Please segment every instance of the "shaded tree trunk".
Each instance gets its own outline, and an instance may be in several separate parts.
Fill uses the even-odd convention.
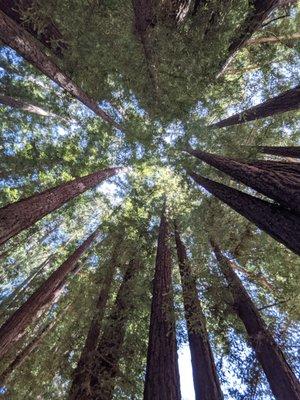
[[[231,267],[226,257],[222,255],[221,251],[216,244],[212,242],[213,249],[220,268],[228,283],[229,289],[233,297],[233,308],[245,326],[250,344],[254,350],[257,358],[261,365],[266,375],[275,398],[278,400],[300,400],[300,384],[286,360],[284,355],[267,328],[256,307],[244,287],[242,283]]]
[[[62,184],[58,186],[19,201],[8,205],[0,209],[0,244],[4,243],[9,239],[25,229],[29,227],[46,215],[57,209],[70,200],[87,190],[92,188],[104,180],[114,175],[120,171],[120,168],[110,168],[90,174],[86,176],[77,178],[71,181]]]
[[[203,187],[219,199],[228,205],[275,239],[300,256],[300,216],[285,209],[281,206],[270,203],[227,186],[216,182],[189,171],[189,175],[194,179],[194,181]]]
[[[104,111],[98,106],[97,102],[92,99],[65,74],[55,63],[50,57],[46,55],[40,47],[26,30],[16,23],[4,13],[0,10],[0,39],[22,56],[49,78],[91,110],[102,119],[116,128],[122,130],[121,126],[117,123]]]
[[[272,161],[274,160],[258,160],[256,161],[247,161],[247,164],[261,169],[272,170],[270,171],[285,173],[290,174],[294,174],[298,176],[300,175],[300,163],[298,162]]]
[[[300,146],[258,146],[257,148],[260,153],[285,157],[296,158],[300,158]]]
[[[98,227],[75,251],[58,269],[53,272],[50,276],[29,298],[19,309],[15,311],[9,319],[4,323],[0,329],[0,357],[6,354],[10,351],[16,341],[20,339],[26,329],[34,319],[47,305],[51,303],[63,286],[68,275],[72,272],[76,273],[77,262],[82,255],[91,245],[98,235],[100,227]]]
[[[219,381],[206,327],[206,322],[199,299],[196,282],[192,275],[191,268],[188,261],[186,249],[182,241],[177,227],[175,222],[175,238],[180,271],[183,295],[185,314],[186,319],[193,371],[193,376],[196,400],[220,400],[224,398],[221,390]]]
[[[171,254],[169,244],[170,229],[165,215],[165,211],[163,211],[160,224],[159,231],[153,288],[153,294],[151,310],[149,338],[146,372],[144,394],[144,400],[181,400],[177,350],[175,319],[173,305],[171,262]]]
[[[38,106],[32,104],[20,99],[14,99],[13,97],[2,94],[0,94],[0,104],[1,104],[24,111],[32,113],[38,115],[42,116],[51,117],[62,118],[57,115],[45,110]]]
[[[208,153],[198,150],[188,149],[187,151],[196,157],[223,172],[227,174],[238,182],[241,182],[250,187],[274,200],[283,206],[297,213],[300,213],[300,174],[292,174],[285,172],[280,172],[269,169],[261,169],[241,161]]]
[[[209,126],[219,128],[240,124],[242,124],[246,122],[264,118],[270,116],[290,111],[300,109],[300,85],[299,85],[276,96],[267,100],[266,101],[239,113],[233,115]]]

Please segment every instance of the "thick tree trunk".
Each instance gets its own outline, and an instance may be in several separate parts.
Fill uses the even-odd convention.
[[[183,295],[185,314],[187,325],[193,372],[193,376],[196,400],[220,400],[224,398],[221,390],[219,381],[206,327],[206,322],[199,299],[195,279],[193,278],[191,268],[188,261],[186,249],[182,241],[177,227],[175,222],[175,238],[180,271]]]
[[[241,161],[208,153],[198,150],[188,149],[187,151],[196,157],[223,172],[227,174],[235,180],[244,184],[272,199],[288,209],[289,209],[296,213],[300,213],[300,174],[292,174],[285,172],[272,171],[271,169],[262,169],[252,165],[245,163]]]
[[[155,270],[155,274],[153,284],[153,294],[151,310],[149,339],[145,382],[144,395],[144,400],[181,400],[177,350],[175,320],[173,306],[172,281],[171,264],[171,254],[169,244],[170,229],[165,215],[165,211],[163,211],[160,224],[158,240]]]
[[[99,343],[97,349],[94,359],[94,364],[91,373],[90,389],[91,397],[87,395],[80,397],[80,400],[111,400],[113,396],[113,392],[115,387],[115,379],[118,373],[118,366],[122,353],[122,347],[124,342],[126,330],[132,308],[134,307],[135,301],[133,292],[136,276],[141,267],[140,261],[134,259],[129,262],[120,287],[117,296],[116,300],[110,315],[107,320],[107,324]]]
[[[119,239],[113,251],[112,256],[102,283],[93,318],[90,325],[82,352],[76,368],[74,374],[69,396],[69,400],[81,400],[88,399],[90,394],[90,383],[92,366],[92,362],[97,350],[98,341],[101,333],[103,319],[111,287],[116,269],[120,242]]]
[[[251,346],[252,346],[269,382],[272,391],[276,400],[300,400],[300,384],[286,360],[284,355],[268,330],[255,305],[243,286],[242,283],[231,267],[226,257],[222,255],[221,251],[215,243],[212,243],[213,249],[220,268],[228,283],[229,289],[232,294],[234,303],[233,308],[245,326]]]
[[[300,33],[297,33],[293,34],[284,36],[280,36],[262,37],[247,40],[246,45],[248,46],[260,44],[280,43],[280,42],[284,43],[288,41],[300,40]]]
[[[25,229],[26,229],[48,214],[57,209],[73,198],[83,193],[87,190],[92,188],[104,180],[114,175],[120,171],[120,168],[110,168],[90,174],[62,184],[61,185],[47,190],[41,193],[36,194],[30,197],[8,205],[0,209],[0,244],[4,243],[9,239]]]
[[[300,216],[287,210],[282,207],[257,198],[227,186],[203,177],[190,171],[189,173],[196,183],[202,186],[212,194],[235,210],[275,239],[300,256]]]
[[[55,63],[49,56],[47,56],[29,33],[0,10],[0,39],[6,44],[12,48],[43,73],[67,92],[77,99],[105,121],[118,129],[122,130],[121,126],[117,123],[104,111],[98,106],[97,102],[92,99],[69,78]]]
[[[1,104],[24,111],[28,112],[42,116],[51,117],[55,117],[60,118],[60,117],[50,112],[45,110],[38,106],[29,103],[23,100],[19,99],[15,99],[9,96],[2,94],[0,94],[0,104]]]
[[[99,232],[99,226],[75,251],[57,270],[53,272],[50,276],[29,298],[2,326],[0,329],[0,357],[6,354],[13,347],[15,342],[18,341],[26,329],[34,319],[47,305],[51,303],[61,289],[69,273],[73,272],[79,259],[82,255],[89,247],[93,243]]]
[[[285,157],[296,158],[300,158],[300,146],[258,146],[257,148],[260,153]]]
[[[280,94],[244,111],[240,112],[209,126],[216,128],[228,127],[233,125],[242,124],[246,122],[264,118],[270,116],[290,111],[300,109],[300,85],[295,87]]]
[[[247,164],[261,169],[264,169],[276,172],[278,172],[290,174],[294,174],[298,176],[300,175],[300,163],[298,162],[272,161],[274,160],[258,160],[256,161],[247,161]]]

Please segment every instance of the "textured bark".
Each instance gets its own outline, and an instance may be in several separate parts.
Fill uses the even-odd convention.
[[[104,314],[117,265],[118,251],[120,242],[119,239],[117,244],[113,250],[112,256],[107,270],[102,283],[96,306],[96,309],[88,331],[84,346],[82,351],[76,368],[74,374],[69,396],[69,400],[81,400],[88,399],[90,394],[90,382],[92,366],[92,361],[95,356],[102,327]]]
[[[67,182],[55,187],[8,205],[0,209],[0,244],[4,243],[9,239],[25,229],[26,229],[48,214],[57,209],[70,200],[79,195],[92,188],[104,180],[114,175],[120,171],[120,168],[110,168],[90,174],[86,176],[77,178],[71,181]]]
[[[267,100],[266,101],[239,113],[233,115],[229,117],[211,125],[211,127],[220,128],[240,124],[278,114],[290,111],[300,109],[300,85],[295,87]]]
[[[286,43],[284,42],[298,40],[300,39],[300,33],[297,33],[293,34],[284,36],[280,36],[262,37],[247,40],[246,45],[248,46],[260,44],[280,43],[281,42]]]
[[[193,372],[193,376],[196,400],[220,400],[224,398],[221,390],[219,381],[206,327],[206,322],[199,299],[195,280],[192,275],[191,267],[190,267],[185,246],[182,241],[177,227],[175,222],[175,238],[180,271],[183,295],[185,314],[186,319]]]
[[[177,352],[175,321],[173,306],[171,263],[171,256],[169,244],[169,235],[170,237],[169,225],[166,219],[165,212],[163,212],[161,219],[159,231],[154,279],[153,284],[153,294],[151,310],[149,339],[145,382],[144,395],[144,400],[181,400]]]
[[[50,276],[29,298],[2,326],[0,329],[0,357],[6,354],[14,345],[14,343],[20,339],[26,329],[38,314],[43,311],[45,307],[52,303],[54,299],[62,288],[66,281],[67,277],[71,272],[76,273],[77,262],[82,255],[89,247],[93,243],[99,232],[99,228],[97,228],[75,251],[57,270],[53,272]]]
[[[222,201],[253,223],[259,228],[267,233],[275,239],[300,256],[300,216],[285,209],[281,206],[270,203],[224,185],[203,177],[190,171],[190,175],[196,182]]]
[[[229,289],[232,294],[234,303],[233,308],[245,326],[250,344],[253,348],[260,363],[265,373],[274,396],[278,400],[300,400],[300,384],[286,360],[284,355],[267,328],[263,320],[260,315],[258,310],[243,286],[242,283],[231,267],[226,257],[222,255],[221,251],[216,244],[212,242],[213,249],[219,266],[227,281]]]
[[[294,174],[298,176],[300,175],[300,163],[298,162],[272,161],[274,160],[258,160],[256,161],[247,161],[247,164],[261,169],[272,170],[270,171],[285,173],[290,174]]]
[[[38,106],[32,104],[20,99],[15,99],[12,97],[6,95],[0,94],[0,104],[1,104],[24,111],[28,112],[42,116],[51,117],[55,117],[60,118],[60,117],[50,112],[45,110]]]
[[[221,67],[221,71],[218,75],[218,77],[222,75],[234,57],[237,52],[244,46],[246,42],[252,35],[255,31],[259,29],[265,20],[274,9],[279,6],[280,0],[250,0],[249,3],[250,10],[243,23],[236,32],[236,36],[232,39],[228,49],[228,54],[227,59]]]
[[[91,110],[106,122],[118,129],[122,130],[121,126],[114,121],[109,115],[98,106],[97,102],[92,99],[67,76],[56,64],[50,57],[45,54],[29,33],[0,10],[0,39],[6,44],[12,48],[43,73],[67,92],[77,99]]]
[[[122,347],[124,342],[126,330],[132,308],[134,307],[135,299],[132,292],[134,288],[135,279],[137,274],[141,267],[140,261],[134,259],[129,262],[113,308],[108,318],[106,327],[98,345],[94,361],[94,365],[91,371],[90,392],[92,397],[86,396],[80,397],[80,400],[111,400],[113,397],[113,393],[115,386],[115,379],[118,373],[118,366],[122,351]]]
[[[300,146],[258,146],[257,149],[260,153],[285,157],[296,158],[300,158]]]
[[[252,165],[245,163],[241,161],[208,153],[198,150],[189,149],[188,152],[203,161],[223,172],[227,174],[234,179],[252,188],[277,202],[288,209],[300,214],[300,174],[292,174],[280,171],[274,171],[266,168],[262,169]]]

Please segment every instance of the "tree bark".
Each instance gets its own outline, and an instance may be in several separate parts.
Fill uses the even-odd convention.
[[[258,146],[257,148],[260,153],[285,157],[296,158],[300,158],[300,146]]]
[[[262,169],[241,161],[208,153],[198,150],[188,149],[189,154],[193,155],[203,161],[223,172],[227,174],[235,180],[244,184],[272,199],[293,212],[300,214],[300,174],[290,174],[289,172],[275,171],[266,168]]]
[[[300,216],[285,209],[281,206],[273,204],[224,185],[203,177],[189,170],[189,175],[193,178],[195,182],[202,186],[212,194],[232,208],[253,223],[260,229],[264,231],[298,255],[300,255]]]
[[[104,111],[98,106],[97,102],[92,99],[67,76],[55,63],[49,56],[47,56],[29,33],[0,10],[0,39],[17,52],[49,78],[91,110],[106,122],[118,129],[122,130],[122,127],[117,123]]]
[[[261,169],[272,170],[270,171],[292,174],[294,174],[298,176],[300,175],[300,163],[298,162],[272,161],[274,160],[259,160],[255,161],[247,161],[247,164]]]
[[[239,113],[233,115],[214,124],[210,125],[210,127],[217,128],[221,128],[239,124],[242,124],[247,122],[264,118],[289,111],[296,110],[300,108],[300,85],[295,87],[267,100],[266,101]]]
[[[151,310],[149,338],[146,372],[144,394],[144,400],[181,400],[177,352],[175,320],[173,305],[172,280],[171,267],[171,254],[169,244],[170,229],[165,214],[163,210],[159,230],[154,280],[153,283],[153,294]]]
[[[26,229],[48,214],[59,208],[70,200],[79,195],[87,190],[92,188],[104,180],[118,173],[122,169],[118,168],[108,168],[83,177],[78,178],[42,192],[8,205],[0,209],[0,244],[2,244],[25,229]]]
[[[3,94],[1,95],[0,93],[0,104],[1,104],[24,111],[32,113],[41,116],[51,117],[62,118],[57,115],[45,110],[38,106],[29,103],[23,100],[19,99],[15,99],[12,97]]]
[[[94,360],[94,364],[91,373],[90,387],[91,398],[89,395],[78,397],[78,400],[111,400],[113,397],[113,393],[115,386],[115,379],[118,373],[118,366],[122,351],[122,347],[124,342],[126,330],[132,308],[134,307],[135,301],[133,293],[134,285],[136,276],[141,267],[140,263],[136,258],[129,262],[113,308],[108,318],[106,327],[98,345]]]
[[[191,267],[190,267],[185,246],[182,241],[176,223],[175,224],[175,237],[181,280],[185,313],[185,317],[187,322],[187,326],[192,365],[195,394],[196,400],[222,400],[223,396],[219,381],[206,327],[206,322],[199,299],[196,282],[192,275]]]
[[[294,34],[283,36],[260,37],[259,38],[251,39],[247,40],[246,45],[248,46],[260,44],[280,43],[281,42],[286,43],[284,42],[298,40],[300,39],[300,33],[294,33]]]
[[[56,270],[50,276],[29,298],[2,326],[0,329],[0,357],[3,356],[12,349],[14,343],[20,339],[26,329],[34,319],[47,305],[51,303],[64,284],[69,273],[73,272],[79,259],[82,255],[90,246],[98,235],[100,226],[75,250],[75,252]]]
[[[226,257],[222,255],[221,251],[216,244],[212,241],[213,250],[219,266],[227,281],[229,289],[233,297],[233,308],[245,326],[250,344],[255,352],[256,356],[262,367],[265,373],[274,396],[278,400],[300,400],[300,384],[286,360],[284,355],[267,328],[263,320],[260,315],[258,310],[245,289],[242,283],[231,267]]]

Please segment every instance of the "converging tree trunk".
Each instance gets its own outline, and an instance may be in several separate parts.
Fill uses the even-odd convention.
[[[196,400],[220,400],[224,398],[221,390],[219,381],[206,327],[206,322],[199,299],[195,280],[190,267],[185,246],[181,239],[177,225],[175,222],[175,238],[182,286],[185,315],[187,326],[193,371],[193,376]]]
[[[285,157],[296,158],[300,158],[300,146],[258,146],[257,148],[260,153]]]
[[[90,246],[98,235],[100,227],[98,227],[75,251],[58,269],[53,272],[50,276],[29,298],[19,309],[14,312],[2,326],[0,329],[0,357],[6,354],[22,336],[25,330],[39,313],[53,301],[57,294],[58,290],[61,290],[62,286],[65,282],[68,275],[74,270],[79,259],[82,255]]]
[[[171,264],[171,255],[169,242],[170,230],[164,210],[162,214],[159,231],[153,288],[153,294],[151,310],[149,338],[146,372],[144,394],[144,400],[181,400],[178,364],[175,319],[173,307],[172,281]]]
[[[16,23],[4,13],[0,9],[0,39],[9,46],[24,57],[29,62],[62,88],[86,106],[106,122],[118,129],[122,130],[121,126],[117,123],[104,111],[99,107],[96,101],[91,98],[66,75],[49,56],[47,56],[34,39],[24,28]]]
[[[263,169],[257,167],[241,161],[208,153],[198,150],[189,149],[186,151],[203,161],[234,178],[236,181],[241,182],[250,187],[274,200],[283,206],[297,213],[300,213],[300,174],[291,174],[288,172],[280,172],[265,168]]]
[[[270,203],[242,192],[222,184],[203,177],[189,170],[189,174],[194,180],[197,183],[219,199],[228,205],[275,239],[300,256],[300,216],[289,211],[281,206]]]
[[[122,169],[118,168],[109,168],[91,174],[86,176],[77,178],[71,181],[62,184],[58,186],[47,190],[41,193],[36,194],[30,197],[8,205],[0,209],[0,244],[4,243],[9,239],[35,223],[46,215],[59,208],[73,198],[76,197],[87,190],[92,188],[104,180],[118,173]]]
[[[217,244],[212,241],[213,250],[219,266],[227,281],[229,289],[233,297],[233,308],[243,323],[247,332],[249,341],[252,346],[269,382],[272,392],[277,400],[300,400],[300,384],[286,360],[284,355],[267,328],[256,307],[244,287],[242,283],[231,267],[226,257],[221,252]]]
[[[254,161],[250,160],[252,161],[247,161],[247,164],[261,169],[264,169],[276,172],[278,172],[290,174],[294,174],[298,176],[300,175],[300,163],[298,162],[275,161],[271,160],[260,160]]]

